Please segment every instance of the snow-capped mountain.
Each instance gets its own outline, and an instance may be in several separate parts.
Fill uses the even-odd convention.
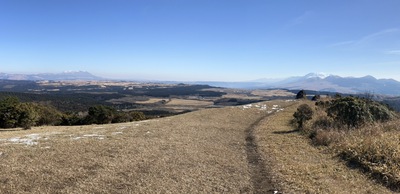
[[[331,76],[331,74],[328,74],[320,72],[318,73],[310,73],[304,76],[304,78],[308,79],[312,78],[316,78],[325,79],[327,77]]]

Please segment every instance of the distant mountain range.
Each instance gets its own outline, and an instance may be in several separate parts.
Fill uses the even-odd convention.
[[[46,80],[52,80],[56,81],[65,80],[81,80],[85,81],[92,80],[103,80],[105,79],[91,74],[91,73],[84,71],[65,71],[67,72],[57,73],[50,73],[30,74],[14,74],[0,73],[0,79],[13,80],[31,80],[35,81]]]
[[[354,77],[342,77],[334,75],[324,75],[311,73],[301,77],[293,77],[279,82],[273,83],[273,86],[278,87],[289,89],[304,89],[320,91],[324,91],[344,93],[370,93],[392,95],[400,95],[400,82],[393,79],[377,79],[370,75],[358,78]]]
[[[194,82],[198,84],[207,84],[212,86],[234,88],[261,89],[275,88],[290,89],[302,89],[309,90],[333,92],[353,94],[368,93],[400,96],[400,82],[393,79],[377,79],[370,75],[358,78],[354,77],[342,77],[335,75],[316,73],[310,73],[304,76],[291,77],[279,80],[262,79],[246,82]]]
[[[389,95],[400,96],[400,82],[393,79],[377,79],[372,76],[357,77],[342,77],[335,75],[316,73],[310,73],[304,76],[291,77],[283,79],[261,79],[245,82],[211,82],[207,81],[195,82],[184,82],[188,84],[200,84],[218,87],[232,88],[253,89],[264,89],[277,88],[297,90],[298,89],[333,92],[353,94],[365,93],[369,93]],[[51,74],[53,73],[31,74],[12,74],[0,73],[0,79],[13,80],[31,80],[35,81],[46,80],[52,80],[56,81],[67,80],[81,80],[85,81],[94,80],[110,80],[105,78],[99,77],[85,71],[71,71],[60,73]],[[181,83],[179,82],[167,82],[170,83]]]

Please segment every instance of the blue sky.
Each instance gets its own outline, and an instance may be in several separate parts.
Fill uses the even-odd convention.
[[[372,75],[379,78],[393,78],[400,81],[400,1],[396,0],[238,0],[50,0],[0,0],[0,72],[11,73],[56,73],[64,71],[77,70],[88,71],[96,75],[112,78],[186,81],[190,80],[239,81],[253,80],[261,78],[277,78],[304,75],[310,72],[322,72],[344,76],[357,76]]]

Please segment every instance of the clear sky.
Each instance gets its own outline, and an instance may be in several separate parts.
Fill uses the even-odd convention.
[[[186,81],[190,80],[227,81],[243,81],[264,78],[277,78],[304,75],[310,72],[322,72],[344,76],[357,76],[372,75],[379,78],[392,78],[400,80],[400,0],[395,0],[0,0],[0,72],[11,73],[57,73],[65,71],[88,71],[96,75],[111,78],[134,79],[169,80]]]

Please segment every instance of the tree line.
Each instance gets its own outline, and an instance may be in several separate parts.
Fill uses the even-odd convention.
[[[0,100],[0,128],[15,128],[20,127],[24,129],[29,129],[34,126],[38,126],[49,125],[53,126],[62,125],[80,125],[99,124],[116,123],[136,121],[146,119],[145,115],[141,112],[133,111],[128,112],[122,111],[117,111],[115,108],[103,105],[97,105],[89,107],[87,111],[83,112],[70,112],[64,113],[49,105],[30,102],[22,102],[16,97],[6,97]]]

